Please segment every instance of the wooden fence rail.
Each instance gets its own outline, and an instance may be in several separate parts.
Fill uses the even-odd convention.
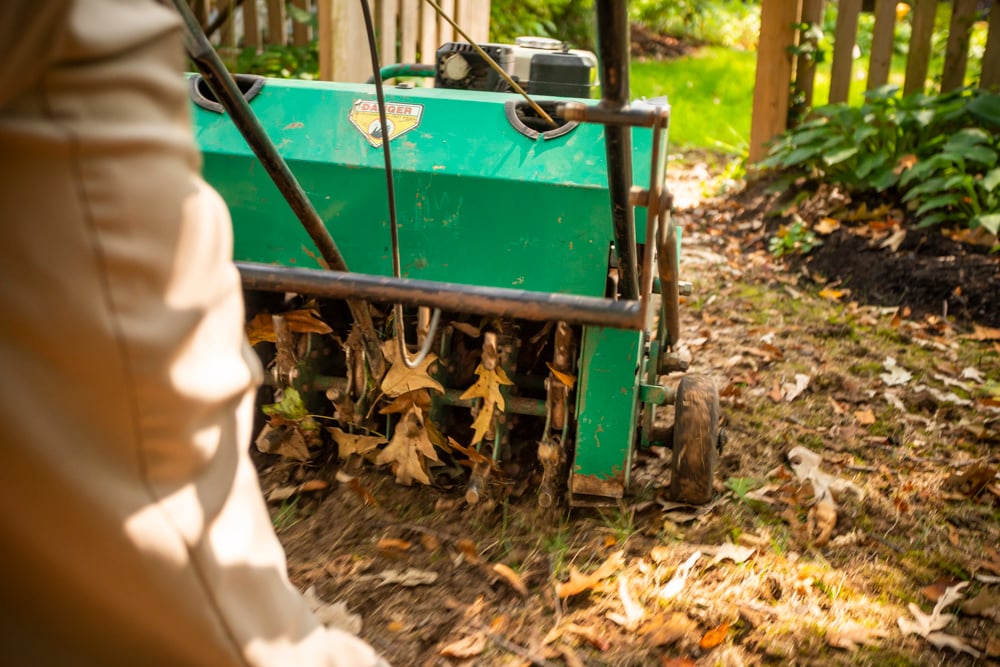
[[[766,154],[766,144],[787,128],[790,91],[792,87],[803,96],[807,107],[812,107],[814,68],[807,58],[795,58],[787,47],[796,45],[800,35],[794,26],[804,22],[820,22],[827,0],[762,0],[762,17],[749,155],[750,163],[756,162]],[[910,11],[901,20],[909,20],[911,31],[903,88],[904,95],[926,90],[930,65],[935,15],[939,0],[909,0]],[[831,69],[829,103],[847,102],[853,73],[854,57],[862,0],[838,0]],[[940,91],[946,92],[963,86],[966,79],[971,29],[979,14],[980,0],[951,0],[951,17],[940,77]],[[898,20],[896,0],[875,0],[873,36],[866,85],[868,90],[878,88],[888,82]],[[988,90],[1000,90],[1000,2],[994,0],[988,14],[988,33],[978,86]]]
[[[318,42],[321,79],[341,81],[365,81],[372,73],[359,0],[189,0],[196,15],[219,47],[234,49],[252,47],[259,50],[268,45],[307,45],[315,38]],[[439,17],[431,5],[423,0],[369,0],[376,26],[381,63],[385,64],[402,63],[433,63],[437,47],[446,42],[461,40],[449,23]],[[441,0],[437,3],[475,41],[486,42],[489,34],[490,0]],[[306,16],[315,17],[315,21],[308,22],[295,19]]]

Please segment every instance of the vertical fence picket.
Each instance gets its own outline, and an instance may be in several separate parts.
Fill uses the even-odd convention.
[[[458,41],[462,38],[456,34],[450,24],[441,16],[438,21],[437,42],[439,44],[450,41]],[[455,0],[438,0],[438,4],[442,9],[444,14],[454,20],[455,14]]]
[[[490,0],[457,0],[456,9],[456,21],[475,42],[479,43],[489,41],[489,20]]]
[[[812,106],[815,80],[815,59],[801,56],[796,59],[795,80],[795,89],[801,97],[804,106],[808,108]],[[826,0],[804,0],[802,7],[801,23],[811,25],[822,25]]]
[[[873,90],[888,83],[894,47],[894,42],[896,19],[896,0],[876,0],[874,12],[875,16],[867,82],[867,90]]]
[[[390,64],[402,62],[397,55],[397,41],[398,37],[397,22],[399,7],[398,0],[379,0],[377,13],[379,32],[379,50],[381,63]]]
[[[283,0],[267,0],[267,32],[266,43],[270,45],[284,46],[286,44],[285,23],[285,6]]]
[[[293,14],[291,23],[292,29],[291,43],[296,46],[304,46],[308,45],[310,40],[309,27],[308,23],[297,20],[296,15]],[[291,5],[304,12],[309,12],[309,0],[292,0]]]
[[[840,0],[837,13],[836,28],[830,79],[829,103],[836,103],[848,101],[853,68],[854,49],[856,45],[858,22],[862,4],[861,0]]]
[[[434,9],[426,2],[420,2],[420,62],[426,64],[433,64],[435,61],[437,48],[440,44],[438,40],[437,21],[437,15]]]
[[[928,73],[937,0],[913,0],[911,37],[906,67],[904,87],[904,96],[924,90]]]
[[[424,3],[420,0],[399,0],[399,14],[400,44],[399,63],[415,63],[417,59],[417,52],[419,20],[419,6]]]
[[[243,3],[243,43],[244,47],[251,47],[258,52],[261,50],[262,43],[257,5],[256,0],[248,0]]]
[[[971,28],[977,13],[978,0],[953,0],[953,7],[949,30],[941,81],[941,91],[945,92],[961,88],[964,84],[968,60],[968,54]]]
[[[979,86],[984,89],[1000,93],[1000,9],[994,1],[988,20],[988,36],[982,63],[982,71]]]
[[[762,20],[759,41],[749,153],[749,162],[754,163],[766,154],[766,143],[785,130],[787,126],[789,94],[793,60],[786,47],[794,42],[801,13],[801,0],[762,0]]]

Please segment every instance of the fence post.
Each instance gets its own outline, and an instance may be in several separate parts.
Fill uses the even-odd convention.
[[[933,32],[937,0],[912,0],[913,9],[911,13],[912,21],[910,47],[906,66],[904,87],[903,92],[904,96],[923,91],[925,87],[931,53],[931,43]]]
[[[790,87],[793,58],[787,47],[793,45],[797,32],[795,27],[800,21],[802,0],[762,0],[761,27],[759,38],[749,153],[748,159],[751,164],[760,160],[766,153],[766,144],[787,128]]]
[[[795,63],[795,88],[798,94],[801,95],[804,108],[808,109],[812,107],[814,90],[816,61],[814,57],[797,57]],[[822,26],[824,12],[826,0],[803,0],[801,22],[813,26],[817,25]]]
[[[422,0],[400,0],[399,10],[400,16],[400,63],[416,63],[419,21],[419,11]]]
[[[285,4],[283,0],[267,0],[267,17],[268,21],[267,40],[267,44],[282,46],[286,44],[285,15]]]
[[[456,21],[473,40],[478,43],[487,42],[489,38],[490,8],[490,0],[457,0],[456,12],[457,14]]]
[[[434,9],[426,2],[420,2],[420,63],[427,64],[434,64],[436,59],[436,50],[440,45],[437,35],[437,15]]]
[[[871,49],[868,77],[866,86],[867,90],[873,90],[882,86],[888,82],[894,45],[896,17],[896,0],[876,0],[874,12],[875,16]]]
[[[975,19],[977,11],[978,0],[954,0],[942,73],[941,88],[942,93],[961,88],[964,84],[967,65],[971,26]]]
[[[980,88],[1000,93],[1000,12],[997,2],[994,2],[989,14],[987,43],[982,61],[982,74],[979,84]]]
[[[829,101],[832,104],[848,101],[853,67],[853,56],[856,43],[859,16],[862,4],[861,0],[840,0],[838,6],[834,44],[833,59],[831,67]]]
[[[257,6],[256,1],[252,0],[249,2],[244,2],[243,7],[243,16],[244,46],[253,48],[255,52],[260,52],[262,44]]]
[[[319,54],[321,79],[346,82],[364,82],[371,74],[371,66],[365,39],[364,23],[360,5],[356,0],[319,0],[318,12],[320,21]]]
[[[377,17],[379,33],[379,49],[380,61],[383,65],[403,62],[397,55],[397,17],[400,10],[398,0],[379,0]]]

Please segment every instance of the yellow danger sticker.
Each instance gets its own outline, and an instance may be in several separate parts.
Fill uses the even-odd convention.
[[[359,99],[354,102],[349,117],[350,122],[361,132],[374,147],[381,147],[383,140],[377,101]],[[423,104],[397,103],[386,103],[386,115],[388,135],[390,141],[411,130],[418,126],[422,117],[423,109]]]

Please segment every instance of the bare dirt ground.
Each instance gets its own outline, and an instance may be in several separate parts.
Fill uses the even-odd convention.
[[[841,219],[811,259],[775,260],[765,246],[782,220],[765,215],[769,196],[760,190],[704,201],[700,192],[716,167],[696,162],[673,170],[677,220],[684,228],[683,276],[696,288],[683,307],[684,350],[694,371],[711,375],[720,390],[726,434],[713,501],[705,507],[674,506],[667,497],[671,452],[658,446],[637,455],[631,494],[618,504],[598,509],[539,509],[534,490],[519,481],[515,470],[489,501],[467,505],[462,482],[439,473],[431,486],[398,487],[389,470],[368,464],[353,476],[337,476],[336,447],[327,444],[308,465],[261,458],[263,490],[270,496],[275,526],[288,552],[291,581],[304,590],[311,587],[331,621],[352,626],[397,666],[468,665],[640,666],[786,664],[1000,665],[1000,378],[998,258],[969,243],[921,264],[920,252],[941,243],[929,233],[905,237],[895,251],[877,247],[897,231],[889,218],[847,220],[859,206],[831,197],[788,214]],[[981,279],[943,273],[973,255]],[[895,255],[908,253],[909,267],[876,274]]]

